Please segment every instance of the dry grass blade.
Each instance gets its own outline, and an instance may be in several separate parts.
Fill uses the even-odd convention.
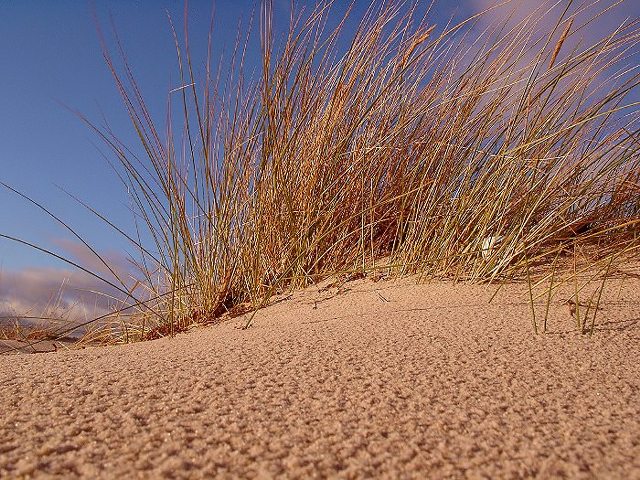
[[[549,69],[552,68],[562,47],[562,46],[566,39],[570,31],[573,24],[574,19],[572,17],[568,22],[566,26],[558,40],[554,48],[548,67]]]

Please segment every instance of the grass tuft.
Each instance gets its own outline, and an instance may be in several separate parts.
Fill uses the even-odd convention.
[[[511,280],[527,276],[533,310],[531,268],[553,262],[549,304],[559,256],[568,256],[576,245],[595,251],[594,260],[637,250],[640,219],[640,142],[638,138],[638,102],[632,101],[640,74],[625,64],[638,51],[639,20],[625,22],[605,37],[586,45],[575,38],[600,12],[587,19],[566,9],[552,23],[566,26],[555,43],[556,31],[540,30],[553,9],[542,15],[531,15],[516,24],[497,23],[479,33],[473,24],[492,9],[440,31],[406,2],[374,2],[352,35],[345,27],[351,10],[335,23],[329,21],[339,8],[328,0],[308,12],[293,12],[288,33],[277,41],[270,1],[262,4],[259,21],[261,62],[259,74],[247,76],[246,59],[252,36],[239,36],[229,61],[214,71],[209,57],[203,72],[195,72],[186,24],[182,44],[172,22],[181,86],[168,92],[166,123],[154,122],[120,44],[115,55],[104,44],[104,55],[145,156],[140,158],[107,128],[100,128],[85,119],[117,158],[140,222],[152,240],[149,246],[127,235],[140,252],[138,295],[127,289],[128,301],[137,306],[118,330],[127,342],[175,334],[197,323],[211,323],[225,314],[265,306],[273,295],[308,285],[337,272],[371,273],[380,258],[389,259],[380,270],[393,275],[417,274],[471,281]],[[581,327],[579,292],[576,277],[575,318]],[[548,304],[542,330],[547,328]]]

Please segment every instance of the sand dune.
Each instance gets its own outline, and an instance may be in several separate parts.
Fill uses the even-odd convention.
[[[415,285],[415,280],[373,282],[361,280],[321,291],[315,287],[259,312],[251,329],[241,330],[242,317],[170,338],[146,343],[32,355],[0,356],[0,439],[0,477],[171,478],[605,478],[640,478],[640,376],[639,329],[640,281],[631,278],[607,281],[593,337],[576,333],[567,292],[558,292],[549,313],[550,334],[534,336],[526,285],[505,285],[489,305],[495,286],[463,285],[443,282]],[[544,314],[544,301],[537,305],[538,321]]]

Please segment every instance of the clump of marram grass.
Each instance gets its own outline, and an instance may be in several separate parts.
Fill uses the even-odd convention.
[[[640,73],[624,66],[640,38],[639,21],[628,21],[606,37],[590,45],[572,41],[588,24],[566,10],[558,16],[551,31],[539,33],[539,15],[531,15],[515,25],[497,24],[478,34],[472,26],[488,10],[459,24],[438,29],[404,2],[373,2],[352,37],[346,39],[345,18],[332,29],[327,26],[333,2],[323,2],[309,13],[293,15],[288,34],[280,44],[274,40],[271,7],[267,0],[260,11],[261,70],[258,76],[245,77],[245,57],[251,38],[236,44],[226,77],[207,60],[204,73],[194,72],[186,30],[184,46],[175,37],[182,85],[169,95],[180,97],[180,119],[170,111],[162,128],[152,119],[122,50],[120,70],[106,47],[104,54],[147,158],[141,159],[132,154],[111,131],[96,129],[118,159],[132,198],[155,244],[146,246],[128,237],[140,250],[145,295],[163,300],[151,304],[154,316],[139,309],[134,338],[141,339],[174,333],[195,322],[208,322],[241,305],[260,307],[275,293],[303,286],[338,271],[370,271],[380,257],[387,257],[389,274],[415,273],[475,281],[521,277],[532,265],[548,262],[575,243],[596,246],[600,257],[637,249],[640,217],[640,143],[637,105],[626,100],[637,89]],[[486,239],[496,239],[487,250]]]

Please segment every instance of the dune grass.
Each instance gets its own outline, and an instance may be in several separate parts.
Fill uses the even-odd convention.
[[[202,73],[191,56],[186,19],[182,43],[172,23],[182,87],[170,91],[166,121],[153,120],[121,46],[114,55],[105,45],[105,57],[146,157],[139,157],[110,131],[85,120],[111,149],[136,206],[139,228],[148,230],[153,244],[142,245],[138,235],[124,233],[98,212],[93,212],[128,238],[140,253],[140,276],[134,288],[125,289],[130,314],[121,313],[109,338],[130,341],[170,335],[197,323],[212,322],[228,311],[241,313],[264,306],[275,294],[303,287],[338,272],[367,274],[382,269],[389,275],[420,274],[469,281],[530,279],[531,267],[552,264],[549,303],[559,256],[573,255],[574,244],[588,249],[595,264],[623,254],[637,258],[640,217],[640,169],[637,90],[640,73],[627,63],[638,50],[639,20],[629,20],[591,45],[577,40],[601,12],[595,6],[573,2],[564,10],[553,10],[552,29],[541,30],[541,18],[548,19],[550,2],[518,23],[500,21],[481,31],[477,20],[492,15],[491,8],[456,25],[435,26],[409,2],[373,2],[353,34],[345,28],[349,12],[336,25],[328,20],[338,9],[328,0],[311,10],[294,12],[285,38],[274,35],[272,9],[266,0],[257,15],[262,64],[253,72],[245,63],[247,49],[253,48],[250,34],[238,41],[228,63],[207,58]]]

